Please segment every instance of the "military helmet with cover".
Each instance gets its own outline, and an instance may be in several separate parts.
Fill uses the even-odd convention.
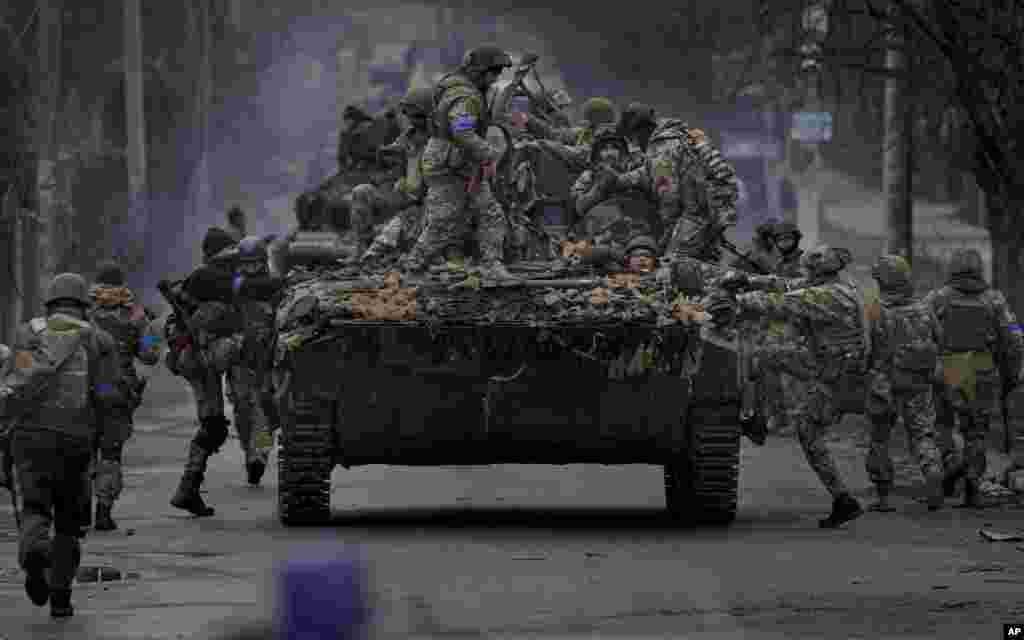
[[[638,255],[657,256],[658,252],[658,243],[651,235],[637,235],[630,240],[625,249],[626,255]]]
[[[911,266],[903,256],[892,254],[883,254],[872,267],[871,275],[878,283],[881,291],[902,291],[911,286]]]
[[[115,262],[109,261],[100,265],[96,273],[94,280],[96,284],[117,287],[125,286],[125,276],[122,268]]]
[[[608,98],[600,97],[589,98],[583,105],[582,110],[583,119],[592,126],[596,127],[614,123],[615,119],[615,109],[613,103]]]
[[[215,255],[224,249],[235,244],[235,241],[229,233],[223,229],[215,226],[208,229],[202,243],[202,250],[204,257],[209,258]]]
[[[88,294],[88,286],[85,280],[81,275],[74,273],[63,273],[56,276],[49,285],[44,303],[47,307],[61,301],[73,302],[83,307],[87,307],[92,304]]]
[[[839,272],[852,262],[852,254],[848,249],[837,247],[832,247],[822,244],[804,254],[801,261],[802,266],[807,269],[810,275],[815,278],[833,275]]]
[[[418,115],[417,116],[429,117],[434,108],[434,93],[432,88],[416,88],[408,91],[399,103],[399,108],[408,116]]]
[[[496,70],[508,68],[513,65],[512,60],[508,53],[501,48],[494,45],[482,45],[466,52],[462,62],[462,69],[471,73],[482,73],[492,69]]]
[[[969,276],[982,277],[984,270],[984,266],[982,258],[979,252],[975,249],[956,249],[952,255],[950,260],[949,269],[950,275],[957,276]]]

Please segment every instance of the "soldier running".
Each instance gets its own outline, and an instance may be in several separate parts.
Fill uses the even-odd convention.
[[[86,281],[79,274],[65,273],[53,278],[45,300],[46,318],[37,318],[19,327],[15,336],[13,364],[4,383],[20,374],[24,380],[47,357],[62,360],[32,405],[17,415],[11,445],[18,487],[21,493],[21,528],[19,536],[19,563],[26,573],[25,591],[36,606],[50,605],[50,615],[59,618],[73,616],[70,591],[81,559],[80,539],[84,537],[90,490],[89,468],[94,447],[103,439],[109,413],[97,399],[117,380],[103,381],[96,372],[119,368],[115,338],[86,321],[90,302]],[[108,367],[99,363],[106,358]]]
[[[159,337],[151,332],[151,319],[143,306],[136,302],[132,291],[126,287],[123,270],[116,263],[108,263],[100,266],[89,294],[95,305],[89,314],[89,320],[112,335],[118,343],[118,353],[129,404],[110,410],[99,448],[95,480],[96,509],[94,528],[99,531],[109,531],[117,528],[111,512],[122,491],[123,483],[122,459],[124,446],[133,433],[133,413],[141,403],[145,384],[138,376],[134,363],[136,359],[150,366],[158,363],[160,347]]]

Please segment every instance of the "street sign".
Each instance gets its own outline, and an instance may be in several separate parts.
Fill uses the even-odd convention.
[[[832,141],[832,114],[828,112],[798,112],[793,114],[791,138],[796,141],[808,143],[819,143]]]

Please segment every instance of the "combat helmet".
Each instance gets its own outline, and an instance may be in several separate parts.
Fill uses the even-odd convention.
[[[950,260],[949,271],[951,276],[965,276],[982,277],[984,270],[983,260],[979,252],[974,249],[958,249],[953,252]]]
[[[592,126],[597,127],[604,125],[613,124],[615,120],[615,109],[613,104],[608,98],[600,97],[589,98],[583,105],[582,110],[583,119]]]
[[[253,263],[264,262],[268,259],[267,243],[263,238],[253,235],[249,235],[242,239],[238,245],[239,253],[238,257],[240,262],[248,262]]]
[[[91,301],[88,295],[88,286],[85,280],[81,275],[74,273],[63,273],[56,276],[51,282],[48,288],[44,304],[49,306],[61,301],[69,301],[83,307],[91,306]]]
[[[892,254],[883,254],[872,267],[871,275],[878,283],[881,291],[903,291],[911,287],[911,266],[903,256]]]
[[[122,268],[116,263],[111,261],[101,264],[97,271],[94,281],[96,284],[117,287],[125,286],[125,276]]]
[[[482,45],[466,52],[461,65],[463,70],[470,73],[482,73],[492,69],[504,69],[513,66],[512,60],[508,53],[501,48],[493,45]]]
[[[342,118],[344,120],[350,120],[356,123],[367,121],[371,121],[374,119],[365,110],[355,105],[350,104],[345,107],[343,111]]]
[[[429,88],[420,88],[409,90],[399,103],[399,108],[408,115],[413,114],[425,117],[429,117],[433,111],[434,107],[434,101],[433,89]]]
[[[656,257],[658,253],[658,244],[652,236],[648,235],[638,235],[631,239],[625,248],[625,252],[627,256],[631,255]]]
[[[787,235],[794,235],[798,242],[803,238],[802,233],[795,223],[787,221],[778,221],[773,224],[772,235],[776,238]]]
[[[822,244],[804,254],[801,261],[802,266],[807,270],[812,279],[831,277],[836,274],[852,262],[852,254],[848,249],[830,246]]]
[[[219,227],[211,227],[207,232],[202,243],[202,251],[205,258],[209,258],[215,255],[224,249],[235,244],[234,240],[228,232]]]

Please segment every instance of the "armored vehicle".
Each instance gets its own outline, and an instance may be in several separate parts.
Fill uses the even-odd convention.
[[[418,466],[509,464],[650,464],[663,466],[667,509],[674,518],[688,522],[729,523],[737,511],[740,442],[738,364],[735,352],[701,337],[713,327],[698,301],[677,291],[665,267],[649,273],[606,273],[580,262],[580,243],[565,242],[558,260],[510,263],[516,281],[488,282],[487,274],[461,264],[438,265],[416,279],[404,279],[397,273],[369,273],[341,263],[290,264],[286,294],[278,310],[274,377],[276,402],[281,416],[279,463],[279,518],[287,525],[325,523],[330,517],[330,479],[333,468],[375,464]],[[698,372],[694,348],[704,346]]]

